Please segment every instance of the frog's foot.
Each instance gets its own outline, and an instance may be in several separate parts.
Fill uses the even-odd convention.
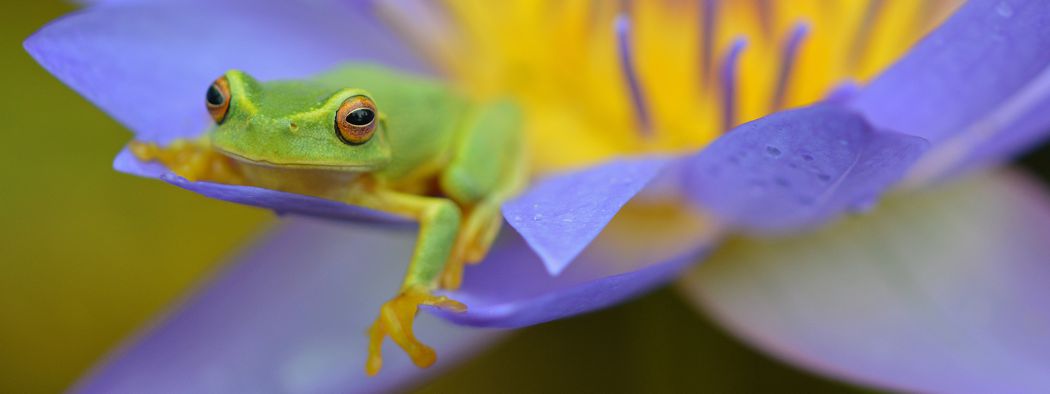
[[[462,259],[469,264],[477,264],[486,256],[502,225],[502,215],[497,205],[493,203],[486,203],[476,208],[467,219],[463,229],[464,237],[458,243],[457,247],[461,252]]]
[[[382,366],[381,348],[384,337],[388,336],[404,350],[418,367],[425,368],[433,364],[436,360],[436,355],[433,350],[415,338],[412,329],[415,317],[420,305],[429,305],[456,312],[462,312],[466,310],[466,305],[443,296],[435,296],[424,290],[418,289],[403,290],[399,295],[388,301],[381,307],[380,314],[369,330],[369,354],[366,364],[366,372],[370,377],[378,373]]]
[[[461,285],[465,262],[464,258],[462,256],[462,251],[458,250],[458,241],[456,250],[453,251],[452,255],[446,264],[440,278],[440,287],[449,290],[457,290]]]
[[[159,162],[172,171],[186,179],[192,181],[202,180],[230,184],[243,184],[242,176],[229,158],[212,149],[205,143],[189,140],[178,140],[167,146],[161,147],[153,143],[134,140],[129,143],[129,149],[139,160]]]
[[[465,264],[477,264],[486,256],[502,224],[502,217],[497,209],[492,209],[488,207],[479,207],[469,214],[456,241],[449,260],[446,264],[441,277],[441,288],[453,290],[460,288]]]
[[[469,239],[469,243],[465,247],[463,258],[464,261],[470,264],[476,264],[481,262],[485,257],[499,232],[502,222],[502,216],[497,214],[482,219]]]

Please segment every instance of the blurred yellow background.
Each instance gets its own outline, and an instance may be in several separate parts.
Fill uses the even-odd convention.
[[[0,355],[0,393],[62,392],[108,351],[201,280],[242,243],[275,219],[269,212],[209,199],[159,182],[113,172],[110,160],[131,135],[121,126],[42,70],[22,49],[21,41],[48,21],[75,9],[71,3],[54,0],[35,2],[6,2],[2,31],[3,141],[0,145],[0,178],[5,183],[0,194]],[[630,304],[594,314],[522,330],[510,340],[423,389],[427,392],[562,391],[784,391],[837,392],[857,390],[802,373],[747,350],[698,315],[666,288]]]

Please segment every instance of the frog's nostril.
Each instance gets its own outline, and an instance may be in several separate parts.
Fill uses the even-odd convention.
[[[288,125],[290,131],[295,132],[298,130],[298,125],[294,122],[289,122]]]

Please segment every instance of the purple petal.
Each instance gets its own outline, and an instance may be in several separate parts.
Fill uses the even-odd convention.
[[[389,340],[384,349],[385,365],[378,377],[367,378],[363,372],[368,342],[365,333],[383,301],[396,292],[414,241],[414,232],[296,218],[264,237],[230,267],[170,315],[114,355],[77,386],[79,392],[187,392],[377,392],[403,388],[454,364],[455,360],[496,339],[499,332],[464,329],[421,315],[416,333],[424,341],[436,347],[440,359],[432,369],[419,370]]]
[[[1044,110],[1050,106],[1050,73],[1048,68],[1040,77],[1025,89],[1025,93],[1014,97],[1011,104],[1000,108],[996,113],[978,124],[972,125],[966,135],[961,135],[948,142],[927,160],[926,173],[917,173],[917,179],[940,177],[949,177],[1002,163],[1018,153],[1035,147],[1044,140],[1050,128],[1050,113]]]
[[[667,282],[688,265],[697,261],[720,234],[710,221],[687,211],[637,213],[641,208],[627,208],[621,213],[621,206],[654,177],[669,159],[650,158],[619,161],[577,174],[578,179],[589,179],[585,174],[602,174],[602,169],[620,169],[619,173],[610,176],[603,182],[620,186],[607,190],[609,199],[597,203],[581,200],[579,208],[590,210],[590,215],[576,216],[567,210],[555,215],[545,210],[535,210],[556,217],[558,221],[540,221],[545,224],[560,223],[562,219],[587,220],[586,225],[563,233],[579,243],[543,244],[549,248],[579,248],[564,263],[573,262],[572,267],[559,274],[553,274],[520,235],[510,229],[504,229],[502,237],[482,264],[467,268],[463,289],[451,295],[469,305],[468,312],[461,314],[436,313],[449,320],[463,324],[483,326],[517,327],[540,323],[609,306]],[[404,221],[385,214],[337,202],[259,188],[187,181],[171,173],[159,164],[139,162],[126,150],[119,155],[114,165],[120,171],[148,177],[158,177],[174,184],[212,197],[281,211],[352,220]],[[546,190],[560,181],[555,179],[539,190]],[[531,226],[529,231],[543,230],[538,226]],[[540,207],[552,207],[545,202]]]
[[[697,203],[728,224],[748,231],[765,232],[781,232],[822,222],[847,210],[862,210],[868,208],[884,190],[895,183],[928,146],[921,138],[874,130],[858,115],[838,106],[828,104],[777,113],[737,127],[688,160],[685,165],[686,187]]]
[[[1050,195],[1018,174],[999,173],[982,175],[915,194],[894,197],[871,215],[851,218],[814,233],[776,240],[742,240],[730,243],[687,277],[682,288],[736,333],[757,346],[787,360],[832,376],[906,392],[1050,392],[1050,287]]]
[[[651,157],[614,160],[591,168],[557,175],[536,183],[524,194],[506,203],[503,207],[503,214],[508,222],[525,240],[540,257],[551,276],[560,274],[573,260],[602,230],[623,206],[661,172],[671,160],[667,158]]]
[[[449,320],[462,324],[483,326],[520,327],[548,321],[609,306],[667,282],[688,265],[697,261],[706,250],[716,242],[718,231],[710,221],[687,212],[674,212],[669,218],[664,214],[646,215],[648,219],[639,218],[638,209],[628,209],[606,227],[604,222],[594,221],[588,231],[600,231],[601,235],[581,240],[583,245],[568,245],[587,249],[573,259],[571,268],[554,275],[521,236],[508,228],[482,265],[467,268],[463,288],[451,295],[469,306],[468,312],[461,314],[434,312]],[[138,162],[126,150],[118,157],[115,167],[124,172],[163,179],[176,185],[216,198],[268,208],[348,220],[400,221],[381,213],[327,200],[257,188],[187,181],[172,174],[158,164]],[[611,167],[640,163],[632,160],[615,163]],[[653,165],[664,160],[653,159],[646,161]],[[607,212],[607,221],[617,212]],[[656,171],[655,167],[643,166],[648,171]]]
[[[897,63],[864,88],[852,105],[864,113],[875,126],[927,138],[935,148],[914,175],[921,180],[934,178],[974,160],[984,165],[995,162],[1044,137],[1050,128],[1050,112],[1045,111],[1050,85],[1050,2],[1042,0],[970,0],[946,22],[922,41]],[[997,142],[1001,138],[1010,139],[1009,143]],[[984,148],[991,143],[995,148]]]
[[[64,82],[134,131],[139,139],[164,142],[174,138],[196,135],[207,128],[209,120],[203,105],[203,91],[213,79],[232,68],[243,69],[264,80],[307,76],[346,61],[376,62],[412,70],[424,68],[373,16],[367,2],[328,0],[297,2],[225,0],[208,2],[165,1],[125,2],[96,6],[60,19],[44,27],[24,43],[27,50],[38,62]]]
[[[377,222],[408,223],[407,219],[382,212],[326,199],[256,187],[220,184],[207,182],[191,182],[177,175],[158,163],[152,162],[146,163],[138,160],[128,149],[123,149],[114,161],[114,168],[119,171],[140,176],[161,179],[172,184],[209,197],[273,210],[279,214],[294,213],[325,218]]]
[[[615,304],[673,279],[681,270],[698,261],[716,242],[720,234],[710,221],[677,207],[654,208],[630,203],[573,262],[565,271],[556,276],[548,271],[541,260],[517,233],[506,231],[489,255],[479,266],[468,267],[464,280],[464,288],[450,295],[468,305],[468,311],[460,314],[434,311],[440,315],[459,324],[483,326],[514,327],[527,326],[591,311]]]

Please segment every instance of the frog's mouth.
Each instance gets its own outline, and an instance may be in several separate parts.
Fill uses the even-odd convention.
[[[239,162],[256,166],[266,167],[280,169],[314,170],[321,171],[356,172],[368,172],[377,169],[377,165],[362,164],[356,165],[336,164],[305,162],[292,162],[294,161],[282,162],[252,158],[220,148],[216,148],[216,150],[226,156]]]

